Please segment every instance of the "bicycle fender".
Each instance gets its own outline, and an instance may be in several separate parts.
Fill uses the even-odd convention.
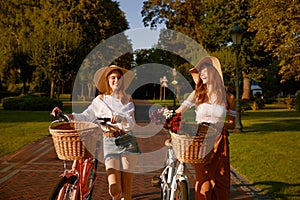
[[[178,178],[176,179],[179,180],[181,182],[182,181],[186,181],[189,185],[188,177],[186,176],[181,176]]]

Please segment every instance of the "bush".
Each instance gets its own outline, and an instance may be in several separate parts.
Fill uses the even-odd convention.
[[[240,108],[242,111],[251,110],[251,104],[252,104],[250,100],[244,99],[242,100],[240,100]]]
[[[300,111],[300,91],[298,91],[296,96],[295,99],[294,105],[296,110],[296,111]]]
[[[42,96],[34,96],[30,95],[28,96],[9,97],[2,99],[2,105],[4,109],[9,110],[29,110],[36,111],[47,110],[51,110],[56,106],[62,107],[62,102],[48,97]]]

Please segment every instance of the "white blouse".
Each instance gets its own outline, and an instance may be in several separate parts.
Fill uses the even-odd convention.
[[[102,102],[99,96],[94,99],[93,100],[86,110],[85,110],[81,113],[72,113],[74,117],[74,120],[79,121],[86,121],[93,122],[99,118],[110,118],[114,115],[118,115],[123,117],[126,121],[128,123],[117,123],[117,126],[122,129],[126,131],[128,131],[132,129],[135,124],[134,114],[134,110],[135,110],[133,102],[130,102],[124,105],[121,101],[121,100],[109,95],[105,95]]]
[[[194,92],[182,103],[186,106],[190,108],[193,106],[195,106],[196,119],[194,120],[198,123],[202,123],[203,122],[215,124],[220,123],[224,123],[224,122],[226,115],[226,110],[225,106],[215,104],[203,103],[197,106],[196,105],[195,102],[195,94]]]

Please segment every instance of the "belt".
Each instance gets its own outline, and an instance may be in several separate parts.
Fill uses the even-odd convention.
[[[103,136],[108,137],[116,137],[126,134],[126,132],[121,130],[119,130],[114,132],[106,131],[108,132],[103,132]]]
[[[209,126],[213,125],[213,124],[206,122],[201,122],[200,124],[205,126]]]

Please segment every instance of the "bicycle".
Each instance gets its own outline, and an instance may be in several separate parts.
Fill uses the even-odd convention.
[[[211,146],[211,141],[215,139],[217,131],[213,128],[208,125],[203,125],[199,126],[190,124],[192,125],[187,126],[191,133],[199,133],[195,136],[191,136],[186,134],[178,134],[173,132],[169,130],[170,136],[171,134],[171,139],[167,140],[165,144],[168,148],[166,157],[165,166],[162,172],[159,177],[155,177],[152,181],[152,186],[159,186],[161,189],[161,200],[186,200],[190,199],[190,192],[189,181],[188,177],[186,173],[186,163],[193,164],[209,162],[213,155],[213,152]]]
[[[167,147],[167,151],[165,163],[165,166],[162,172],[159,177],[155,177],[152,181],[152,186],[157,186],[161,188],[161,199],[164,200],[188,200],[189,198],[189,184],[188,177],[185,173],[186,164],[184,162],[180,161],[176,158],[174,150],[172,146],[172,141],[168,140],[164,143]]]
[[[76,200],[78,199],[91,200],[94,186],[97,176],[97,166],[98,162],[97,157],[99,152],[100,142],[99,138],[95,140],[88,134],[95,133],[99,137],[98,124],[89,122],[71,122],[67,115],[59,114],[60,119],[53,122],[49,128],[49,130],[52,135],[55,149],[59,159],[63,160],[64,169],[64,173],[60,175],[61,177],[53,188],[49,195],[49,199],[54,200]],[[94,156],[92,156],[83,144],[80,137],[85,135],[87,134],[91,141],[96,141]],[[110,118],[99,118],[97,123],[104,124],[110,120]],[[73,161],[71,169],[67,169],[66,161]],[[57,125],[53,126],[56,122],[60,123]]]

